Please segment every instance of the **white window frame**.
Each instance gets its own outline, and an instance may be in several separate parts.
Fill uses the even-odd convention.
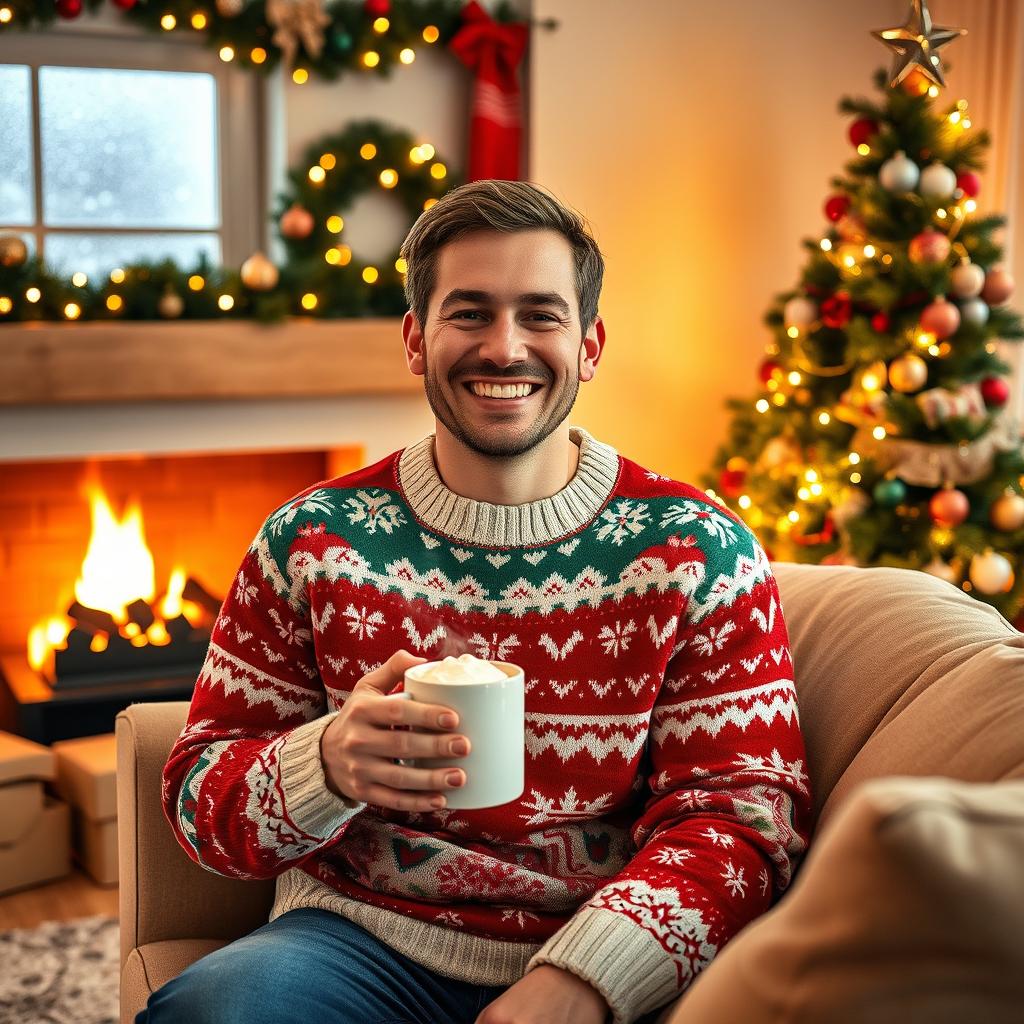
[[[117,12],[105,8],[95,18],[84,12],[79,19],[39,31],[6,30],[0,37],[0,64],[30,66],[34,189],[34,225],[0,224],[0,232],[34,235],[37,252],[46,253],[42,235],[51,230],[72,233],[191,233],[199,229],[170,229],[160,226],[128,228],[44,225],[43,212],[39,95],[39,66],[59,66],[202,72],[214,75],[217,92],[217,152],[220,228],[203,232],[220,234],[222,265],[237,266],[257,249],[267,249],[265,113],[268,100],[263,76],[220,59],[216,51],[204,46],[195,32],[191,37],[184,31],[157,34],[122,20]]]

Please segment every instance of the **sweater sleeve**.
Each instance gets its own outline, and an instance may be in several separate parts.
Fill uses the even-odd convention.
[[[316,662],[311,617],[305,592],[289,583],[271,548],[271,518],[267,518],[246,554],[216,618],[209,647],[194,689],[186,725],[173,746],[163,770],[162,800],[165,816],[190,859],[213,873],[240,879],[271,879],[339,838],[366,803],[341,798],[327,788],[320,749],[321,735],[339,712],[326,713],[326,693]]]
[[[630,833],[637,852],[613,880],[604,885],[530,958],[526,971],[546,962],[583,977],[607,999],[615,1024],[627,1024],[678,997],[731,937],[770,907],[774,897],[786,889],[808,842],[811,804],[787,632],[776,582],[764,551],[744,523],[718,511],[720,529],[707,546],[704,579],[698,584],[681,619],[652,714],[648,740],[651,763],[646,802]]]

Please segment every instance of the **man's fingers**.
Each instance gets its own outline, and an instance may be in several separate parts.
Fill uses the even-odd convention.
[[[378,667],[363,676],[356,685],[356,688],[371,688],[382,694],[388,694],[398,682],[402,680],[407,669],[415,665],[423,663],[429,660],[424,657],[414,655],[404,649],[400,649]]]

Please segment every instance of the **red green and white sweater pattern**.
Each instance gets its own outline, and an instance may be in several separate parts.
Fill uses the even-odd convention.
[[[497,506],[460,497],[444,487],[432,459],[432,436],[354,473],[310,486],[270,514],[247,551],[218,617],[186,723],[163,772],[164,813],[188,856],[212,872],[239,879],[278,879],[272,918],[300,906],[320,906],[348,916],[404,954],[440,973],[480,984],[511,985],[534,967],[549,962],[585,978],[607,998],[616,1024],[627,1024],[679,995],[731,937],[766,910],[789,883],[808,841],[811,800],[786,627],[768,557],[745,524],[698,489],[642,468],[574,426],[582,457],[575,477],[559,495],[521,506]],[[318,741],[358,680],[400,648],[433,659],[464,652],[521,663],[526,677],[526,782],[522,797],[496,808],[409,813],[339,798],[325,786]]]

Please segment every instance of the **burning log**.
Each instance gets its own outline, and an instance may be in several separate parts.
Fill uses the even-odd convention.
[[[215,617],[219,614],[223,600],[213,596],[196,580],[189,576],[184,585],[181,599],[189,601],[198,605]]]
[[[66,614],[76,622],[76,629],[91,635],[101,632],[111,635],[118,633],[118,624],[108,612],[99,609],[91,608],[76,601],[70,605]]]

